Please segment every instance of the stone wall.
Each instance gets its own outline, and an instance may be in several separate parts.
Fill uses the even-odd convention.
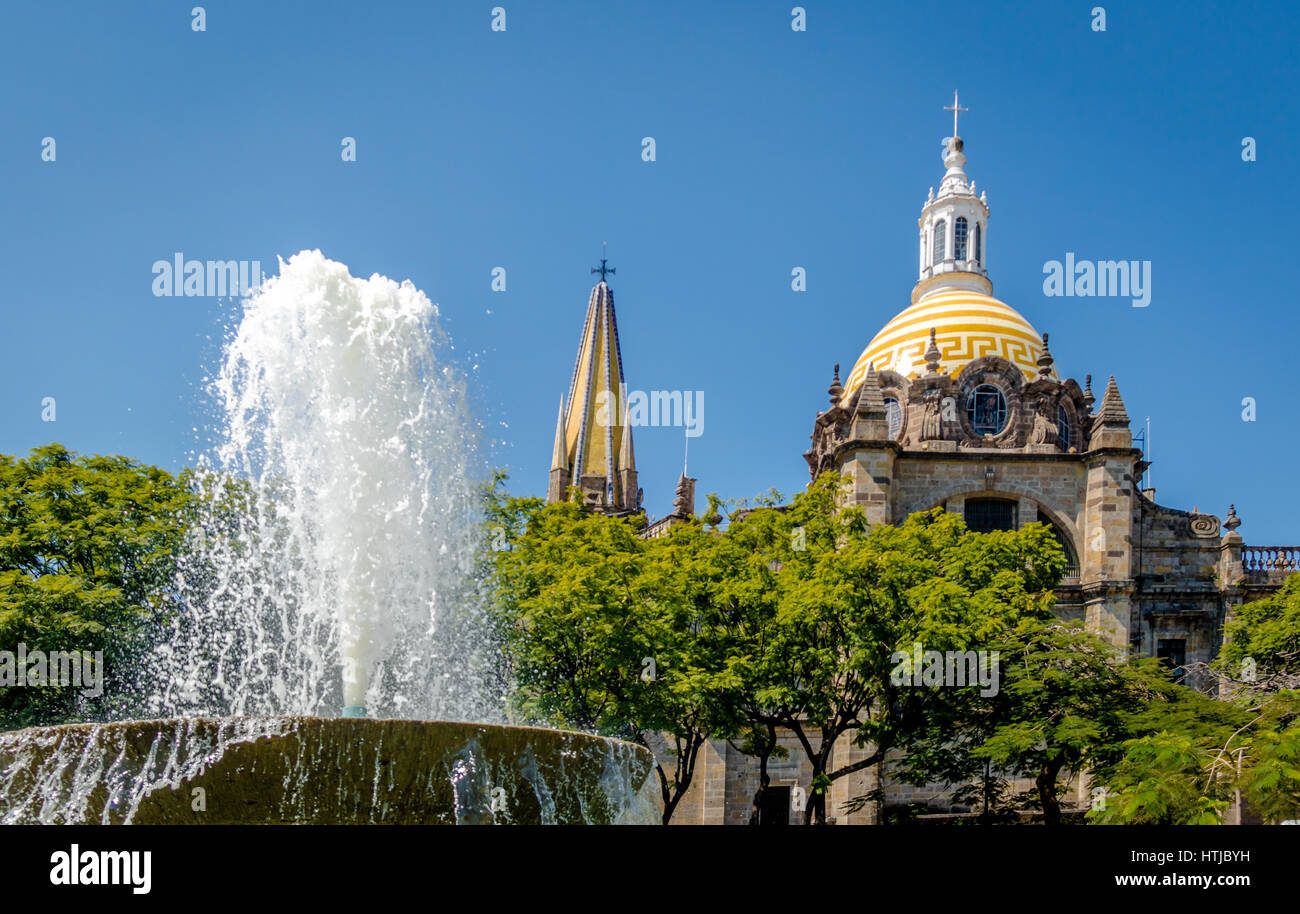
[[[1181,643],[1186,662],[1209,662],[1219,649],[1223,619],[1230,599],[1230,587],[1221,566],[1224,547],[1218,517],[1159,506],[1144,494],[1134,501],[1134,525],[1136,534],[1132,557],[1137,583],[1133,610],[1131,646],[1141,656],[1156,656],[1163,642],[1167,645]]]

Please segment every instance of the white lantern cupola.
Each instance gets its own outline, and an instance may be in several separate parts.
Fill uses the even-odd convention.
[[[987,270],[987,225],[989,212],[985,194],[976,195],[975,185],[965,173],[964,142],[957,134],[957,113],[968,109],[960,107],[955,92],[953,106],[944,108],[954,113],[954,135],[945,139],[943,160],[946,170],[936,196],[932,187],[919,219],[919,277],[911,297],[915,302],[940,289],[963,289],[991,295],[992,287]]]

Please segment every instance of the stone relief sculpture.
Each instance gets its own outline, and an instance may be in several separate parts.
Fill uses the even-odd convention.
[[[1052,418],[1054,402],[1043,398],[1034,414],[1033,426],[1029,443],[1038,445],[1045,444],[1058,444],[1058,435],[1055,423]]]
[[[942,438],[942,428],[940,407],[941,393],[938,389],[930,389],[925,392],[923,402],[923,414],[919,439],[923,441],[930,440],[938,440]]]

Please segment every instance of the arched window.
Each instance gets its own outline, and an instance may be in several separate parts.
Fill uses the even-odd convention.
[[[967,400],[968,421],[973,431],[979,435],[996,435],[1002,431],[1007,422],[1007,410],[1005,397],[1000,389],[992,385],[980,385],[971,392]]]
[[[967,254],[968,224],[965,217],[959,217],[955,220],[954,227],[954,259],[959,260],[967,260]]]
[[[1071,446],[1071,429],[1068,412],[1064,406],[1058,406],[1057,419],[1057,431],[1061,449],[1067,452]]]
[[[1063,575],[1064,580],[1077,580],[1079,573],[1079,565],[1077,555],[1069,538],[1043,511],[1039,510],[1037,517],[1038,522],[1048,526],[1064,552],[1066,557],[1066,568]]]
[[[981,237],[981,226],[977,221],[974,231],[974,261],[978,264],[982,262]]]
[[[901,408],[897,399],[893,397],[885,397],[884,401],[887,411],[889,437],[896,440],[901,430],[902,414]]]
[[[945,259],[946,247],[946,225],[945,221],[941,220],[935,224],[934,229],[933,252],[932,262],[935,266],[940,263]]]

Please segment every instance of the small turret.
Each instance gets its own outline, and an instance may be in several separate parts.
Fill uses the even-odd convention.
[[[694,516],[695,487],[696,480],[687,476],[685,471],[682,472],[677,485],[674,499],[672,517],[687,519]]]
[[[568,462],[565,435],[565,419],[564,398],[562,394],[560,398],[547,498],[548,504],[563,500],[571,484],[571,474]]]
[[[1090,445],[1092,449],[1109,447],[1128,448],[1132,447],[1132,437],[1129,425],[1130,420],[1113,375],[1109,379],[1093,427]]]
[[[851,432],[852,438],[867,440],[883,440],[889,438],[888,413],[879,381],[879,376],[872,365],[861,385],[856,403]]]

